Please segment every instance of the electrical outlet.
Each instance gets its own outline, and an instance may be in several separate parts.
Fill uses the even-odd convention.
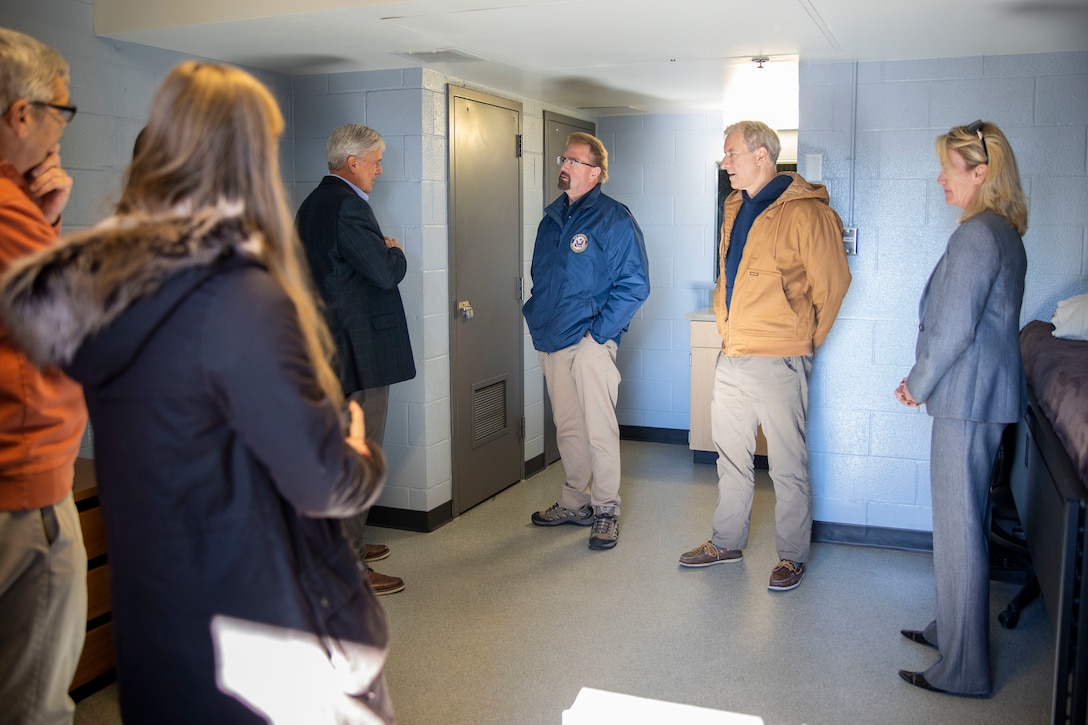
[[[857,243],[858,229],[855,227],[845,227],[843,233],[843,242],[846,254],[849,256],[857,255],[858,251]]]

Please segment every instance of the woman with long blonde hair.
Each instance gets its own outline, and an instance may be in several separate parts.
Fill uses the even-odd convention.
[[[225,65],[185,62],[168,74],[154,100],[114,217],[16,266],[3,283],[2,307],[17,342],[38,365],[58,364],[83,385],[95,435],[95,462],[110,557],[112,603],[122,717],[133,722],[392,722],[393,716],[382,676],[388,635],[383,611],[357,569],[337,519],[355,515],[377,500],[386,470],[381,450],[366,447],[360,408],[353,404],[347,430],[340,413],[342,395],[330,364],[330,339],[314,302],[280,178],[277,153],[284,120],[271,93],[248,73]]]
[[[936,594],[936,616],[923,630],[901,630],[910,641],[936,649],[939,655],[933,665],[921,672],[899,670],[900,677],[914,686],[937,692],[971,696],[989,696],[992,685],[989,663],[989,488],[993,466],[1005,427],[1022,416],[1028,402],[1019,345],[1019,318],[1024,290],[1027,263],[1022,237],[1027,227],[1027,200],[1022,190],[1015,157],[1004,133],[993,123],[979,121],[952,129],[935,140],[941,169],[937,180],[944,190],[946,203],[964,211],[922,294],[915,364],[894,394],[902,404],[913,407],[924,404],[932,420],[930,477],[933,515],[933,553]]]

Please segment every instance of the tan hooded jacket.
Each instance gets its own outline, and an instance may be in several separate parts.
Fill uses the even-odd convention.
[[[725,305],[726,292],[724,274],[719,275],[713,299],[718,330],[723,340],[722,353],[731,356],[790,356],[811,354],[826,339],[851,281],[851,276],[842,241],[843,225],[838,215],[829,205],[829,196],[824,185],[811,184],[795,173],[785,172],[794,180],[781,196],[756,218],[749,233],[734,285],[730,308]],[[725,202],[719,249],[719,269],[724,269],[733,223],[742,202],[741,191],[730,193]]]

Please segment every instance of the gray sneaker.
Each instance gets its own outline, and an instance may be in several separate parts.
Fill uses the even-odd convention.
[[[594,522],[594,516],[592,507],[589,503],[577,509],[569,509],[562,506],[557,502],[543,511],[534,512],[531,517],[532,524],[543,526],[554,526],[564,524],[572,524],[580,526],[591,526]]]
[[[742,560],[742,550],[719,549],[709,541],[681,555],[679,561],[682,566],[689,567],[705,567],[717,564],[738,562]]]
[[[603,513],[597,515],[592,527],[589,543],[589,548],[595,550],[604,550],[613,548],[616,544],[618,539],[618,517],[612,514]]]

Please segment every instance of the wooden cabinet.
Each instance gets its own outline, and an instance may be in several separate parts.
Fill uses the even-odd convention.
[[[707,308],[687,315],[690,325],[691,363],[689,448],[695,452],[695,461],[712,462],[717,459],[711,433],[710,412],[714,373],[717,357],[723,343],[718,333],[712,308]],[[766,442],[761,429],[757,433],[756,455],[766,457]]]
[[[70,688],[74,690],[109,672],[114,669],[114,659],[109,588],[109,569],[106,556],[106,540],[103,520],[99,506],[93,460],[79,457],[76,462],[74,497],[79,515],[88,561],[87,585],[88,594],[87,632],[82,654]]]

